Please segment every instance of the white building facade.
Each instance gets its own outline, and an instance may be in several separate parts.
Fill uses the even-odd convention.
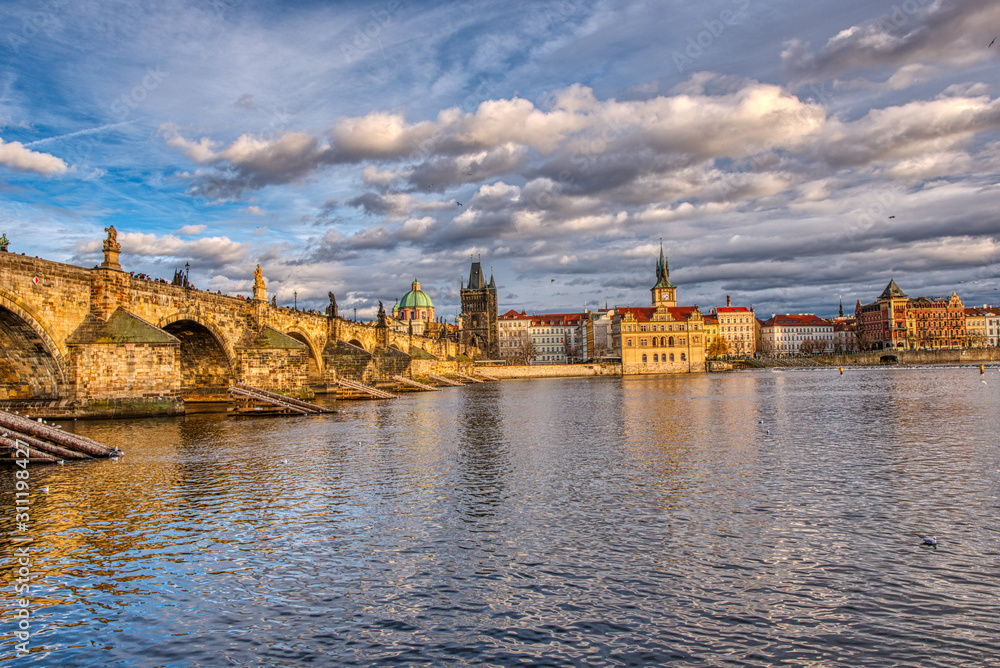
[[[582,347],[580,337],[580,326],[586,314],[543,314],[531,316],[530,336],[533,346],[534,356],[528,363],[535,365],[562,364],[582,361]]]
[[[763,351],[775,355],[785,355],[806,352],[822,353],[833,352],[834,346],[834,325],[829,321],[811,314],[784,314],[773,316],[762,324],[761,333]],[[808,346],[802,345],[808,342]]]
[[[734,355],[752,355],[756,353],[755,316],[752,308],[731,306],[727,296],[727,307],[713,308],[712,314],[717,320],[717,336],[726,341],[729,354]]]

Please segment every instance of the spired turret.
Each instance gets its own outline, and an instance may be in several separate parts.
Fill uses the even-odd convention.
[[[669,281],[669,268],[663,250],[661,241],[660,255],[656,268],[657,283],[651,288],[652,298],[652,305],[657,306],[661,305],[671,307],[676,305],[676,287]]]

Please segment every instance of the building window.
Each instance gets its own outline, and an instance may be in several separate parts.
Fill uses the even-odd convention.
[[[668,345],[672,347],[675,345],[674,342],[674,337],[670,336],[668,340]]]
[[[669,356],[669,360],[670,362],[674,362],[675,360],[674,354],[670,352]]]
[[[658,354],[654,354],[653,359],[654,362],[659,362],[659,359]]]
[[[646,354],[642,354],[642,362],[645,363],[647,362],[647,356]]]
[[[681,361],[686,361],[686,357],[685,353],[681,353]]]

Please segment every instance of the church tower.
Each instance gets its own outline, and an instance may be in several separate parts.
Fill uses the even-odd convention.
[[[490,281],[486,284],[480,261],[474,261],[471,267],[468,285],[461,288],[461,344],[472,345],[480,349],[487,359],[500,359],[497,290],[492,274]]]
[[[653,306],[663,306],[672,307],[676,306],[676,287],[669,281],[669,271],[663,250],[661,241],[660,256],[656,268],[657,283],[651,288]]]

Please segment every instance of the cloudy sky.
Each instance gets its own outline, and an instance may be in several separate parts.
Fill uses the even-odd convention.
[[[99,262],[105,226],[117,227],[124,269],[168,278],[187,261],[197,287],[249,295],[257,262],[280,303],[322,307],[333,290],[343,310],[366,316],[403,295],[417,276],[442,315],[453,320],[472,254],[496,275],[501,310],[574,311],[608,305],[647,305],[661,238],[682,304],[722,305],[727,294],[766,317],[772,312],[836,313],[837,302],[871,301],[892,277],[912,296],[959,293],[967,305],[1000,302],[1000,41],[1000,4],[993,0],[792,0],[449,2],[259,2],[255,0],[51,0],[0,4],[0,224],[15,251],[90,267]]]

